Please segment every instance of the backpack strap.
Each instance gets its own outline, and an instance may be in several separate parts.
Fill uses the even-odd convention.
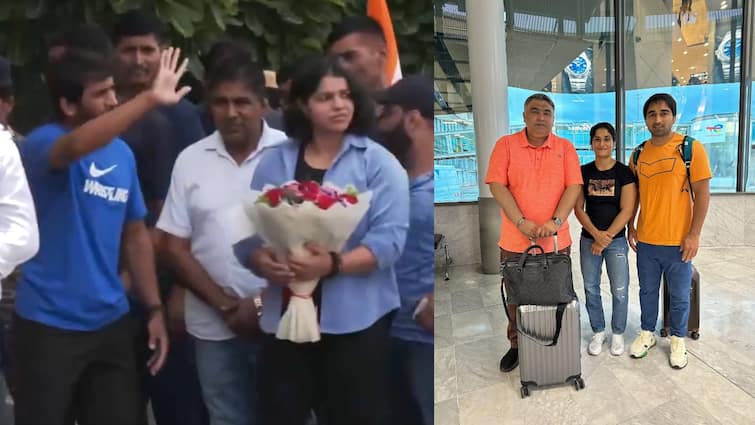
[[[694,139],[687,135],[685,135],[682,142],[678,147],[678,150],[683,160],[686,172],[687,180],[688,185],[693,203],[695,198],[691,183],[691,173],[690,171],[692,158],[692,154]]]
[[[642,151],[643,151],[646,141],[643,141],[637,146],[635,148],[632,152],[631,157],[631,161],[633,166],[633,170],[636,177],[637,174],[637,169],[639,156]]]

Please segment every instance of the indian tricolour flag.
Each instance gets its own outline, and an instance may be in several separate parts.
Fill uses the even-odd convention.
[[[367,15],[376,20],[382,27],[386,40],[387,46],[385,75],[386,73],[386,82],[391,85],[400,80],[402,76],[396,39],[390,14],[386,0],[367,0]]]

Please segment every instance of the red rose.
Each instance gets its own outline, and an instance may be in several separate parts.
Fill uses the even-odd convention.
[[[315,201],[315,204],[321,209],[326,210],[332,206],[332,205],[338,201],[338,199],[334,197],[328,196],[321,193],[320,193]]]
[[[280,203],[281,197],[283,194],[283,189],[277,188],[266,191],[264,195],[267,199],[268,203],[271,207],[276,207]]]
[[[300,188],[303,198],[308,201],[313,201],[313,202],[317,199],[319,191],[320,191],[320,187],[318,183],[314,181],[309,181],[301,184]]]
[[[343,194],[345,195],[341,195],[341,199],[344,200],[350,204],[356,204],[358,201],[357,197],[353,195],[347,194]]]

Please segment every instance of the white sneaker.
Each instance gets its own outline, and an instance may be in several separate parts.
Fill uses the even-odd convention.
[[[612,355],[617,356],[622,355],[624,351],[624,339],[622,334],[614,334],[612,336],[611,347],[610,351]]]
[[[600,354],[602,350],[602,346],[605,339],[605,332],[601,331],[594,334],[590,343],[588,347],[588,353],[595,356]]]
[[[631,357],[636,358],[641,358],[645,357],[648,353],[649,349],[656,345],[656,339],[652,332],[648,331],[642,330],[639,335],[632,344],[630,348],[630,353]]]
[[[670,353],[669,360],[671,367],[677,369],[681,369],[685,367],[688,362],[685,342],[684,338],[674,336],[670,336]]]

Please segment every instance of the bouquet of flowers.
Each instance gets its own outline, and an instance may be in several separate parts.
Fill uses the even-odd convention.
[[[348,239],[369,208],[371,196],[371,192],[359,193],[352,185],[342,189],[327,183],[321,186],[314,181],[306,182],[290,182],[278,187],[267,186],[262,192],[253,192],[243,205],[247,217],[253,224],[257,234],[274,250],[279,259],[284,259],[291,255],[302,256],[311,255],[304,245],[309,242],[315,242],[331,251],[340,252]],[[320,341],[320,334],[316,309],[311,296],[319,281],[294,282],[289,285],[292,294],[286,310],[280,321],[276,337],[298,343]]]

